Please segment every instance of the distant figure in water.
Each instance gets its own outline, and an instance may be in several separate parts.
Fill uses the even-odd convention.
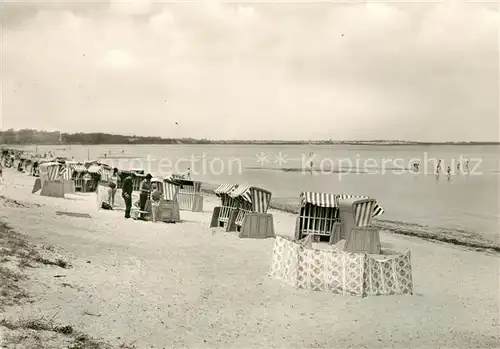
[[[106,152],[104,155],[105,159],[107,156]]]
[[[448,176],[448,180],[452,179],[451,178],[451,166],[448,166],[447,171]]]
[[[436,175],[439,176],[441,169],[441,161],[443,160],[439,160],[436,168]]]
[[[457,165],[457,172],[459,175],[461,167],[460,166],[460,161]]]
[[[121,153],[122,151],[122,154],[124,154],[124,150],[122,149]]]
[[[419,164],[420,163],[417,162],[413,163],[413,165],[414,171],[418,172],[419,170]]]
[[[192,169],[188,168],[186,173],[186,177],[187,179],[191,179],[191,170]]]
[[[314,166],[314,164],[312,160],[310,160],[309,165],[309,169],[312,173]],[[310,152],[309,155],[311,157],[315,154],[312,152]]]
[[[465,165],[467,173],[469,173],[469,160],[467,160]]]

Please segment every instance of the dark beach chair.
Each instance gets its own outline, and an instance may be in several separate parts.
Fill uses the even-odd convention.
[[[328,241],[333,244],[339,241],[341,236],[338,213],[338,195],[325,193],[311,192],[303,192],[300,196],[300,210],[296,221],[295,236],[295,240],[300,240],[307,236],[311,235],[315,239],[321,241]]]
[[[215,194],[221,199],[221,206],[216,206],[213,211],[211,223],[210,227],[226,227],[230,216],[232,211],[238,208],[238,201],[230,196],[229,197],[229,193],[238,187],[238,185],[233,184],[221,183],[219,187],[214,190]]]

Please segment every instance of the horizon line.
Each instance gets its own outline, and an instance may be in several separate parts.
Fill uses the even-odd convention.
[[[426,141],[412,140],[390,139],[352,139],[348,140],[322,139],[291,139],[287,140],[281,139],[211,139],[207,138],[179,137],[146,136],[140,135],[130,135],[113,133],[99,132],[76,132],[72,133],[55,130],[50,131],[34,129],[12,129],[2,130],[0,129],[1,140],[4,145],[4,133],[9,132],[19,133],[21,131],[33,131],[39,133],[58,133],[62,136],[91,135],[96,134],[100,134],[104,136],[111,136],[127,138],[131,141],[136,140],[151,138],[158,140],[166,140],[179,141],[183,140],[206,141],[214,143],[219,142],[250,142],[261,143],[265,142],[294,143],[354,143],[367,142],[380,143],[384,142],[391,143],[437,144],[453,144],[476,143],[489,143],[500,144],[500,140],[490,140],[486,141],[472,140],[467,140],[453,141],[449,140],[443,141]],[[63,143],[72,143],[70,142],[60,142]],[[110,144],[108,143],[99,143],[102,144]],[[37,143],[29,143],[33,145]]]

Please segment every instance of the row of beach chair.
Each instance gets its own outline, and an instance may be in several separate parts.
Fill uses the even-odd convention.
[[[341,194],[332,194],[312,192],[303,192],[300,196],[300,209],[296,220],[295,239],[300,240],[309,235],[320,241],[327,241],[331,244],[335,244],[343,238],[352,249],[363,249],[371,251],[380,250],[380,243],[378,235],[378,230],[372,227],[372,219],[384,212],[375,199],[367,197]],[[272,195],[268,190],[245,184],[229,184],[223,183],[215,190],[215,194],[220,198],[221,204],[214,209],[210,226],[224,228],[228,231],[237,231],[241,237],[267,238],[275,235],[274,229],[273,216],[267,212],[269,207]],[[170,178],[153,178],[152,181],[162,193],[162,201],[170,203],[175,202],[176,209],[198,212],[203,211],[203,197],[201,193],[201,182],[170,177]],[[40,164],[40,179],[33,191],[42,189],[42,195],[62,197],[67,190],[67,183],[73,178],[74,187],[79,186],[78,179],[74,179],[72,172],[80,171],[79,164],[72,164],[65,169],[60,164],[54,163]],[[136,181],[138,185],[142,180],[143,174],[136,174]],[[99,173],[103,173],[103,169],[96,169]],[[63,181],[63,185],[59,185],[59,181]],[[173,216],[178,217],[178,213]]]
[[[380,241],[378,230],[372,227],[372,219],[385,211],[373,198],[352,195],[309,192],[303,192],[300,196],[300,210],[296,220],[295,239],[300,240],[310,235],[317,240],[325,240],[334,245],[341,240],[346,240],[345,246],[347,250],[357,251],[364,250],[371,253],[380,253]],[[229,231],[237,231],[241,237],[274,237],[273,216],[267,213],[271,199],[271,193],[264,189],[248,185],[240,185],[223,183],[214,191],[221,201],[221,205],[215,208],[212,216],[211,227],[221,227]]]

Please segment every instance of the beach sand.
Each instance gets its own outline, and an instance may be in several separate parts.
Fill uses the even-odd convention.
[[[54,255],[69,262],[72,267],[67,269],[56,266],[43,266],[21,269],[27,277],[18,284],[29,293],[29,298],[18,305],[6,307],[0,317],[11,322],[43,316],[58,324],[66,325],[118,347],[124,343],[137,348],[324,348],[342,347],[395,348],[451,347],[458,348],[499,348],[499,255],[493,252],[474,251],[463,247],[381,232],[382,249],[397,251],[412,250],[414,296],[385,296],[361,298],[297,289],[269,277],[273,239],[259,240],[241,239],[233,234],[209,228],[212,208],[218,203],[217,198],[206,195],[203,213],[181,211],[182,223],[170,224],[124,220],[122,211],[97,211],[95,194],[73,194],[64,199],[47,198],[31,193],[34,178],[10,170],[4,172],[5,183],[2,192],[0,218],[26,237],[37,250],[51,250]],[[293,214],[273,210],[276,234],[293,236],[295,219]],[[11,339],[13,330],[0,326],[4,348],[16,348]],[[66,348],[56,337],[45,336],[42,348]],[[91,214],[91,218],[56,215],[57,210]],[[27,348],[24,343],[17,348]]]

